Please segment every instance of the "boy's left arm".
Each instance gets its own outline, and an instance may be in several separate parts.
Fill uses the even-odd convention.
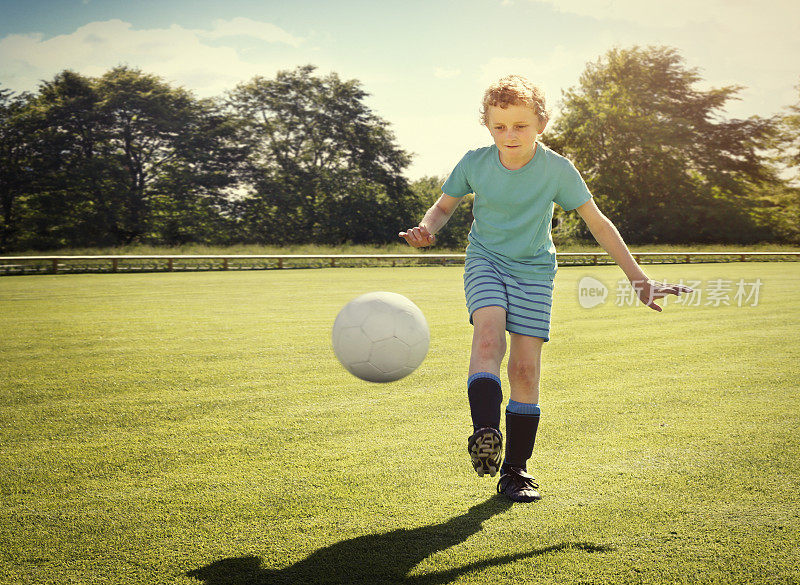
[[[643,304],[659,312],[663,309],[654,302],[670,294],[678,295],[693,291],[690,287],[657,282],[649,279],[635,260],[631,254],[615,226],[597,207],[593,198],[576,209],[599,244],[604,248],[625,273]]]

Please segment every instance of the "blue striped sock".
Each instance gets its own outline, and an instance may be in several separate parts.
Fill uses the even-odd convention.
[[[512,399],[507,404],[506,410],[513,413],[519,414],[540,415],[541,413],[540,405],[536,404],[524,403],[518,402]]]

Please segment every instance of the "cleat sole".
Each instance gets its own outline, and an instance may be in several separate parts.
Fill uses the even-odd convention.
[[[501,464],[502,448],[502,437],[497,429],[485,428],[477,431],[469,440],[468,449],[473,466],[478,476],[483,477],[487,474],[493,478],[499,470]]]

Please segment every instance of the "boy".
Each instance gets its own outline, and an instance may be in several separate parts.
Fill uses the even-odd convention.
[[[654,301],[669,295],[692,291],[687,287],[650,281],[630,253],[613,224],[597,208],[581,176],[571,162],[536,141],[550,119],[542,92],[522,76],[507,76],[486,90],[480,115],[495,144],[467,152],[442,186],[443,195],[427,212],[418,226],[398,234],[414,247],[433,245],[436,234],[446,223],[465,194],[474,193],[473,220],[466,252],[464,283],[470,321],[474,327],[468,378],[468,396],[474,432],[468,440],[468,449],[474,467],[479,476],[500,474],[497,490],[518,503],[540,500],[539,486],[527,471],[527,462],[532,454],[540,416],[539,385],[542,344],[549,340],[550,310],[556,266],[555,249],[550,232],[554,202],[567,211],[576,209],[598,242],[624,271],[643,303],[656,311],[663,310]],[[506,329],[510,339],[510,352],[507,369],[511,390],[506,412],[506,454],[501,466],[503,436],[499,431],[502,396],[499,377],[500,365],[506,351]]]

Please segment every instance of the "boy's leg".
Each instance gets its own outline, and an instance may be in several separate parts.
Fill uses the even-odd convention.
[[[477,373],[488,372],[498,377],[501,363],[506,351],[506,310],[499,306],[489,306],[475,310],[472,315],[472,321],[474,326],[469,371],[470,376]]]
[[[539,385],[541,366],[541,352],[544,339],[511,333],[511,348],[508,365],[508,374],[511,387],[511,397],[506,410],[506,453],[501,472],[501,480],[498,486],[499,491],[516,501],[531,501],[539,499],[538,486],[527,472],[527,461],[531,457],[538,428],[540,415],[539,400]]]
[[[543,338],[510,333],[510,353],[507,367],[511,391],[511,399],[522,403],[539,404],[539,389],[541,365],[541,355],[544,342]]]
[[[491,306],[476,309],[472,315],[474,330],[468,382],[468,395],[474,431],[468,442],[468,449],[474,467],[479,476],[496,474],[500,466],[502,450],[502,436],[499,430],[502,398],[499,375],[499,370],[506,348],[505,328],[506,314],[504,307]]]

